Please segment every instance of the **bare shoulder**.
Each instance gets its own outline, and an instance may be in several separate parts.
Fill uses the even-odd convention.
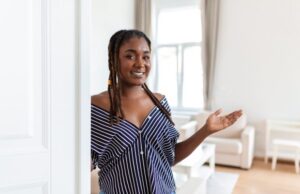
[[[156,98],[160,101],[165,97],[165,95],[158,93],[153,93]]]
[[[91,96],[91,103],[96,106],[97,106],[106,110],[109,110],[110,106],[109,95],[107,91]]]

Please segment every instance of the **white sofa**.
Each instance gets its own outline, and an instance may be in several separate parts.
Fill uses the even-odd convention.
[[[247,119],[244,113],[233,125],[229,127],[206,138],[204,142],[211,143],[216,145],[216,164],[220,164],[225,165],[239,167],[245,169],[249,169],[252,164],[254,153],[254,142],[255,132],[254,127],[247,125]],[[210,113],[211,112],[204,112],[193,116],[192,120],[196,120],[197,124],[196,128],[199,129],[204,125]]]

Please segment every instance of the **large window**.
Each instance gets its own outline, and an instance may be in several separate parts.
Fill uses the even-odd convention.
[[[159,9],[157,16],[157,25],[155,53],[156,59],[156,67],[155,82],[156,90],[161,92],[167,95],[169,102],[173,109],[178,110],[190,110],[203,108],[203,74],[201,56],[202,39],[201,18],[200,8],[197,6],[183,6],[185,7],[167,8]]]

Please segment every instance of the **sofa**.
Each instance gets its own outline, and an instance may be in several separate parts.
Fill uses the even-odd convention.
[[[205,139],[204,142],[214,144],[216,145],[216,156],[215,160],[216,164],[228,165],[229,166],[239,167],[243,169],[247,169],[251,168],[252,163],[254,155],[254,143],[255,131],[254,127],[247,125],[247,119],[246,114],[244,114],[232,125],[223,130],[213,134]],[[211,112],[206,111],[193,116],[192,120],[197,122],[196,129],[200,129],[205,123],[207,119]]]

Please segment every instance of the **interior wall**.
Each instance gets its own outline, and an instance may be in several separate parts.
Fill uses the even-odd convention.
[[[264,120],[269,119],[300,120],[300,45],[300,1],[296,0],[222,0],[220,7],[220,16],[218,38],[216,67],[216,76],[214,94],[214,103],[213,107],[216,109],[220,107],[227,111],[242,108],[247,115],[250,123],[256,127],[256,155],[262,155],[264,152]]]
[[[90,91],[91,95],[99,93],[107,89],[108,72],[108,52],[107,50],[110,37],[117,31],[123,29],[129,29],[134,28],[135,24],[135,0],[92,0],[92,28],[90,48],[91,53],[90,58]]]

